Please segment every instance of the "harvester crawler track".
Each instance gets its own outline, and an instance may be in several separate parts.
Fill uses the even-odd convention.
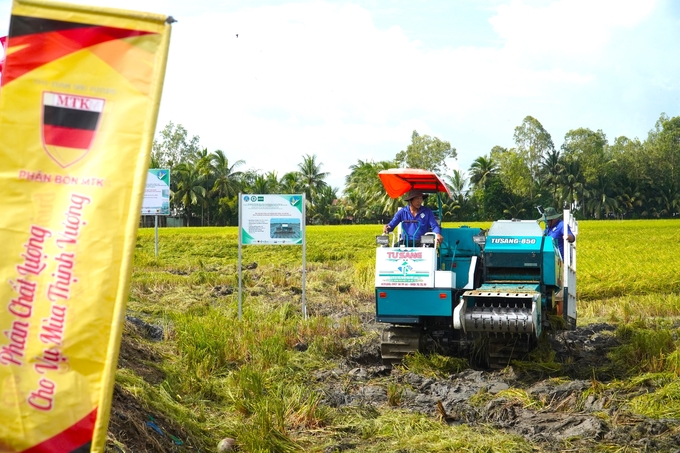
[[[423,332],[421,327],[389,326],[383,330],[382,334],[381,349],[381,353],[383,364],[390,366],[401,362],[404,357],[410,353],[414,353],[421,350]]]

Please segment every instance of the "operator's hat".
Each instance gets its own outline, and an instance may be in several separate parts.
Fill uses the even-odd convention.
[[[421,191],[417,190],[410,190],[404,197],[404,201],[409,201],[417,197],[421,197],[425,198],[425,196]]]
[[[544,217],[539,218],[538,220],[543,220],[545,219],[546,221],[561,218],[562,214],[558,212],[553,207],[549,207],[545,209],[544,213]]]

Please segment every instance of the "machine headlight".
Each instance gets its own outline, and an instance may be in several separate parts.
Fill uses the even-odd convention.
[[[486,238],[486,236],[482,234],[477,235],[473,236],[473,242],[478,245],[483,249],[485,244]]]
[[[421,246],[428,247],[434,247],[436,237],[433,235],[428,234],[426,235],[421,236],[420,240]]]
[[[377,235],[376,238],[376,244],[379,246],[383,247],[387,247],[389,244],[389,239],[388,235]]]

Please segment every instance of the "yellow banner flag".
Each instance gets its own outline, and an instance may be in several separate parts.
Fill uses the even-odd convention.
[[[3,208],[0,224],[0,452],[104,452],[116,368],[128,293],[132,259],[169,46],[171,18],[159,15],[31,0],[14,0],[0,95],[0,201]]]

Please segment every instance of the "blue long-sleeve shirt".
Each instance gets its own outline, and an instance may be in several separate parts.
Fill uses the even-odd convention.
[[[564,257],[564,243],[563,239],[564,223],[561,219],[554,227],[550,228],[546,228],[544,232],[545,235],[557,240],[559,251],[562,258]],[[573,235],[573,234],[569,226],[567,226],[568,234]]]
[[[402,239],[409,245],[419,241],[421,236],[429,231],[440,234],[441,230],[431,209],[425,206],[421,206],[416,216],[412,216],[409,205],[398,210],[391,221],[388,223],[389,231],[393,231],[399,223],[405,222],[402,225]]]

